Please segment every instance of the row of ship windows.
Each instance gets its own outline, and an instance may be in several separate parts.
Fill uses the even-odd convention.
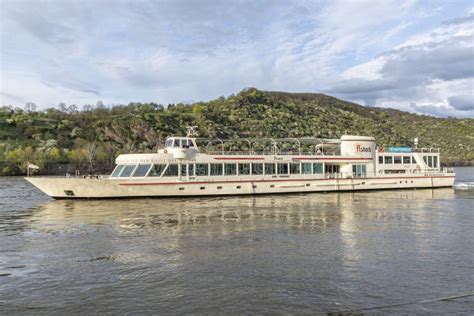
[[[323,174],[323,163],[229,163],[222,163],[218,164],[214,163],[206,164],[172,164],[149,164],[117,165],[110,177],[166,177],[189,176],[218,176],[257,175],[275,175],[304,174]]]
[[[416,159],[412,156],[379,156],[378,159],[379,164],[416,164]],[[438,166],[438,157],[436,156],[423,156],[423,161],[424,159],[425,164],[432,168],[437,168]]]

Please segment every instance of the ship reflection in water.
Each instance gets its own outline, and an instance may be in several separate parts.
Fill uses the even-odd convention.
[[[354,216],[362,216],[352,212],[356,209],[374,210],[363,214],[371,218],[383,217],[387,210],[396,205],[418,209],[422,209],[429,204],[426,200],[448,200],[454,198],[454,189],[448,188],[431,190],[384,191],[363,193],[342,193],[287,195],[274,195],[246,197],[156,199],[80,200],[54,200],[38,207],[32,214],[32,227],[40,230],[46,228],[69,229],[76,224],[109,225],[119,231],[126,232],[143,229],[168,228],[183,230],[198,225],[217,224],[215,233],[223,233],[250,230],[255,229],[260,219],[267,219],[266,224],[273,222],[285,222],[295,228],[310,227],[321,227],[329,225],[350,225]],[[427,215],[421,213],[416,216]]]
[[[0,231],[4,245],[0,254],[0,311],[14,312],[23,311],[88,313],[94,311],[148,313],[242,313],[252,311],[260,313],[283,313],[336,312],[423,300],[471,290],[474,283],[473,270],[472,196],[449,188],[445,189],[216,198],[100,200],[67,200],[51,201],[21,213],[1,215]],[[382,310],[395,312],[420,311],[466,312],[474,308],[472,296],[447,303],[439,302]]]

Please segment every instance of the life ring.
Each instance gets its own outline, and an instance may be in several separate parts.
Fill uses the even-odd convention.
[[[164,152],[165,154],[168,153],[167,149],[164,149]]]

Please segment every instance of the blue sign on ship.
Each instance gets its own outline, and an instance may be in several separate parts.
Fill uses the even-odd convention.
[[[403,153],[410,153],[412,152],[412,148],[410,147],[388,147],[388,152]]]

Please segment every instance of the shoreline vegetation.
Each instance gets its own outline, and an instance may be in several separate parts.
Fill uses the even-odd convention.
[[[116,156],[122,153],[137,152],[156,152],[169,135],[186,135],[186,126],[197,126],[199,137],[209,138],[266,137],[280,138],[308,136],[326,138],[338,138],[344,134],[355,134],[375,137],[378,145],[389,146],[413,146],[413,138],[419,137],[419,147],[440,147],[442,164],[446,166],[474,166],[474,119],[462,118],[439,118],[414,114],[393,109],[362,106],[326,95],[313,93],[293,93],[262,91],[252,88],[247,88],[236,94],[205,102],[170,104],[166,107],[157,103],[135,103],[106,107],[99,101],[95,106],[87,105],[82,106],[61,104],[41,111],[37,110],[35,104],[27,103],[24,108],[0,106],[0,176],[26,175],[26,161],[40,166],[39,174],[58,174],[73,173],[78,169],[82,174],[107,173],[112,170]]]

